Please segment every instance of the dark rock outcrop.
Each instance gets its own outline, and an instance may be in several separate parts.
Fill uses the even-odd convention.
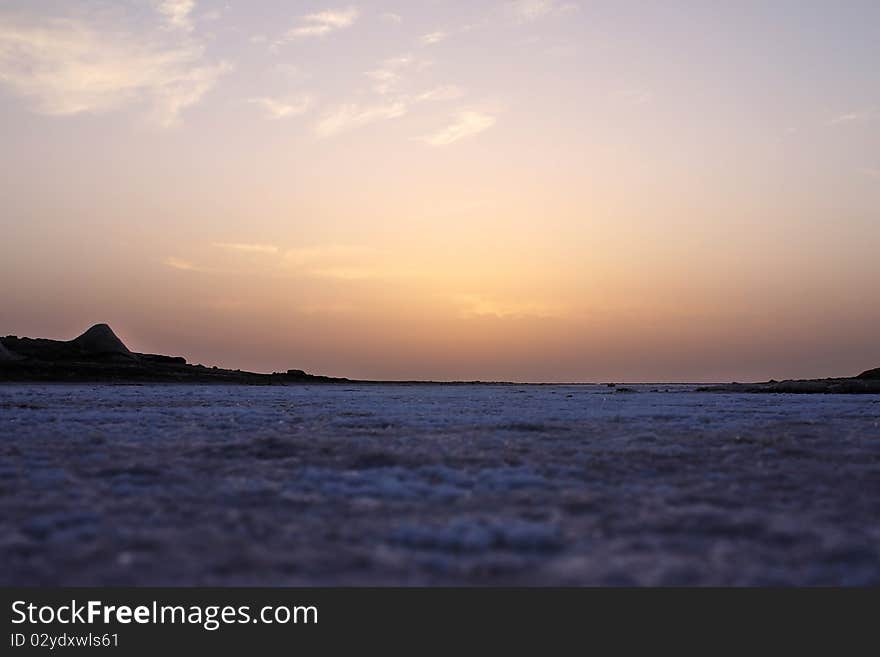
[[[85,382],[120,382],[221,383],[228,384],[279,385],[298,383],[323,383],[342,382],[348,380],[307,374],[301,370],[292,370],[287,374],[264,374],[197,365],[189,365],[183,357],[131,352],[107,324],[98,324],[73,340],[67,341],[9,336],[0,339],[0,381]]]
[[[701,392],[763,393],[790,394],[880,394],[880,378],[874,379],[867,377],[856,377],[852,378],[837,378],[806,380],[794,380],[774,381],[758,383],[735,383],[707,386],[696,389]]]
[[[147,354],[137,353],[136,356],[141,360],[146,362],[170,364],[186,365],[187,363],[185,358],[177,356],[171,356],[155,354]]]
[[[98,324],[93,326],[80,336],[71,341],[71,344],[76,347],[84,354],[97,356],[111,354],[133,357],[132,353],[107,324]]]
[[[860,374],[857,378],[861,380],[880,380],[880,368],[876,368],[874,369],[868,370]]]
[[[38,360],[44,362],[80,361],[132,360],[136,359],[136,355],[132,353],[106,324],[97,324],[73,340],[68,341],[10,336],[0,339],[0,343],[9,351],[27,360]]]
[[[21,357],[13,353],[6,348],[2,342],[0,342],[0,362],[8,362],[21,359]]]

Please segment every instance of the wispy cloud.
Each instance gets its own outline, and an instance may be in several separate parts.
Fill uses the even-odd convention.
[[[403,17],[399,14],[392,12],[386,12],[381,15],[382,20],[394,24],[401,24],[403,21]]]
[[[327,10],[303,16],[298,25],[288,31],[285,36],[287,40],[312,37],[320,37],[339,30],[350,27],[355,22],[359,15],[359,10],[353,6],[343,9]]]
[[[386,103],[364,106],[357,104],[345,104],[329,111],[317,122],[314,128],[315,135],[320,138],[327,138],[349,130],[379,121],[397,118],[407,113],[408,107],[404,101],[399,100]]]
[[[420,101],[443,101],[454,100],[460,98],[464,95],[464,91],[457,85],[447,84],[449,85],[441,85],[419,94],[416,98]]]
[[[331,278],[346,281],[352,281],[369,279],[374,278],[380,275],[373,267],[367,266],[331,266],[329,267],[319,267],[308,270],[308,275],[319,278]]]
[[[484,113],[472,111],[464,111],[459,113],[453,123],[437,132],[419,138],[430,146],[445,146],[480,133],[492,127],[496,121],[495,117]]]
[[[562,307],[524,301],[511,301],[489,298],[479,295],[459,295],[452,299],[459,307],[460,314],[466,318],[492,317],[500,319],[551,318],[563,317],[566,313]]]
[[[424,45],[432,45],[440,42],[444,40],[449,36],[447,32],[441,30],[428,33],[420,37],[420,42]]]
[[[349,262],[353,259],[359,259],[376,252],[370,247],[347,244],[324,244],[304,247],[291,248],[285,252],[284,257],[287,263],[298,266],[330,263],[337,264],[341,262]]]
[[[175,257],[168,257],[162,262],[167,266],[174,269],[186,271],[203,271],[200,267],[190,261]]]
[[[373,82],[373,90],[381,95],[387,94],[397,88],[407,71],[424,69],[429,63],[425,62],[410,55],[386,59],[382,62],[379,68],[368,71],[364,74]]]
[[[385,68],[381,69],[377,69],[366,72],[365,74],[373,83],[373,90],[377,93],[382,94],[386,94],[396,87],[400,80],[401,76],[399,72],[392,69]]]
[[[517,22],[525,23],[535,21],[547,17],[566,13],[578,10],[578,4],[571,2],[561,2],[558,0],[514,0],[507,5],[509,11]]]
[[[279,250],[277,246],[269,244],[241,243],[223,243],[215,242],[211,246],[227,250],[249,253],[274,254],[278,253]]]
[[[482,28],[492,25],[493,21],[487,17],[478,21],[460,25],[435,30],[421,35],[418,40],[421,46],[427,47],[473,31]]]
[[[186,31],[191,31],[193,27],[191,16],[196,4],[195,0],[159,0],[157,4],[157,10],[165,18],[167,26],[172,29],[178,29]]]
[[[152,122],[167,127],[178,122],[181,112],[199,102],[230,67],[224,63],[206,63],[203,47],[189,39],[176,44],[153,38],[148,34],[133,34],[114,24],[92,23],[79,19],[43,19],[31,21],[0,20],[0,83],[31,102],[36,111],[50,115],[69,115],[83,113],[103,113],[138,104],[146,105]]]
[[[832,125],[837,125],[857,123],[862,123],[880,120],[880,109],[867,109],[842,113],[832,118],[829,123]]]
[[[333,278],[343,280],[359,280],[371,278],[381,275],[382,271],[378,262],[380,254],[373,248],[355,245],[332,244],[297,248],[288,250],[285,254],[284,261],[287,266],[306,275],[321,278]]]
[[[259,106],[263,111],[266,117],[274,120],[293,117],[304,114],[310,109],[313,104],[313,98],[308,95],[304,95],[294,98],[284,98],[262,97],[251,98],[246,102]]]

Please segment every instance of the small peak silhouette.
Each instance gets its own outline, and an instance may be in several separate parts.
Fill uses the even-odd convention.
[[[130,351],[107,324],[96,324],[71,342],[83,352],[87,354],[118,354],[131,355]]]

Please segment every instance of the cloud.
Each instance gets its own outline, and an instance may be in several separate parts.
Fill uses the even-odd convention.
[[[355,104],[348,104],[342,105],[326,113],[315,125],[314,132],[320,138],[325,138],[337,135],[348,130],[379,121],[397,118],[407,113],[408,109],[407,104],[403,101],[398,100],[389,103],[367,106]]]
[[[491,317],[502,319],[550,318],[559,318],[566,314],[562,307],[524,301],[514,302],[488,298],[478,295],[459,295],[452,299],[459,307],[460,314],[466,318]]]
[[[247,269],[232,270],[207,266],[175,256],[166,257],[163,261],[164,265],[175,270],[213,274],[236,274],[271,273],[355,281],[389,275],[382,252],[367,246],[344,244],[327,244],[293,248],[285,250],[269,243],[226,242],[213,242],[212,247],[241,254],[266,257],[247,260]]]
[[[173,29],[180,29],[186,31],[192,31],[193,27],[191,20],[191,16],[196,4],[195,0],[160,0],[157,5],[157,10],[165,18],[167,27]]]
[[[857,123],[864,123],[877,120],[880,120],[880,109],[872,109],[868,110],[860,110],[843,113],[834,117],[830,120],[830,125],[837,125]]]
[[[324,36],[335,31],[350,27],[360,15],[358,9],[354,7],[349,7],[341,10],[327,10],[301,17],[299,25],[289,30],[286,34],[287,40]]]
[[[382,20],[389,23],[396,24],[402,24],[403,20],[402,16],[396,13],[390,12],[386,12],[381,15]]]
[[[420,101],[445,101],[458,99],[464,95],[464,91],[459,87],[455,85],[450,84],[439,86],[419,94],[416,98]]]
[[[578,5],[571,2],[560,2],[557,0],[514,0],[508,4],[508,10],[513,16],[516,21],[522,23],[532,22],[547,17],[566,13],[578,10]]]
[[[404,55],[399,57],[384,60],[378,69],[368,71],[364,74],[374,83],[373,90],[381,95],[386,94],[396,89],[402,80],[407,70],[421,70],[427,66],[428,62],[416,59],[410,55]]]
[[[168,257],[162,262],[167,266],[176,269],[186,271],[202,271],[200,267],[189,261],[174,257]]]
[[[358,259],[376,252],[372,248],[358,245],[338,244],[329,244],[294,248],[287,250],[284,255],[285,261],[289,264],[298,266],[311,265],[318,263],[326,264],[330,262],[337,264],[341,262],[347,262],[354,258]]]
[[[259,97],[248,99],[248,103],[258,105],[263,110],[266,117],[274,120],[301,115],[307,112],[313,104],[313,100],[311,96],[305,95],[299,97],[290,99],[266,97]]]
[[[445,146],[487,130],[495,124],[496,120],[493,116],[479,112],[469,111],[459,112],[453,123],[437,132],[420,138],[424,142],[432,146]]]
[[[401,76],[399,72],[392,69],[378,69],[366,72],[365,75],[374,82],[373,88],[376,93],[382,95],[387,93],[396,87],[400,80]]]
[[[449,36],[447,32],[443,31],[436,31],[424,35],[420,38],[420,42],[424,45],[432,45],[440,42],[444,40]]]
[[[351,266],[347,267],[342,266],[338,267],[333,267],[315,268],[308,271],[308,275],[319,278],[331,278],[349,281],[370,279],[379,275],[373,268],[362,266]]]
[[[382,271],[378,265],[380,254],[375,249],[363,246],[331,244],[291,249],[285,253],[284,261],[287,266],[313,277],[347,280],[361,280],[381,275]]]
[[[279,252],[278,246],[267,244],[239,243],[213,243],[213,247],[229,250],[250,253],[274,254]]]
[[[301,313],[308,315],[334,315],[347,314],[357,309],[356,305],[349,303],[305,303],[297,306],[297,310]]]
[[[162,127],[177,123],[181,112],[199,102],[229,68],[226,63],[205,63],[203,47],[188,39],[181,43],[169,44],[146,35],[134,34],[114,25],[93,25],[81,20],[63,19],[44,19],[31,22],[0,21],[0,83],[8,87],[16,94],[29,100],[37,112],[49,115],[71,115],[83,113],[105,113],[136,104],[145,105],[152,121]]]

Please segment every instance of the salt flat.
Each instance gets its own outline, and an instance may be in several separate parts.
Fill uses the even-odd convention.
[[[0,394],[0,584],[310,585],[315,584],[614,584],[880,584],[880,398],[872,396],[697,393],[689,386],[632,386],[634,393],[598,386],[309,385],[281,387],[143,385],[7,385]]]

